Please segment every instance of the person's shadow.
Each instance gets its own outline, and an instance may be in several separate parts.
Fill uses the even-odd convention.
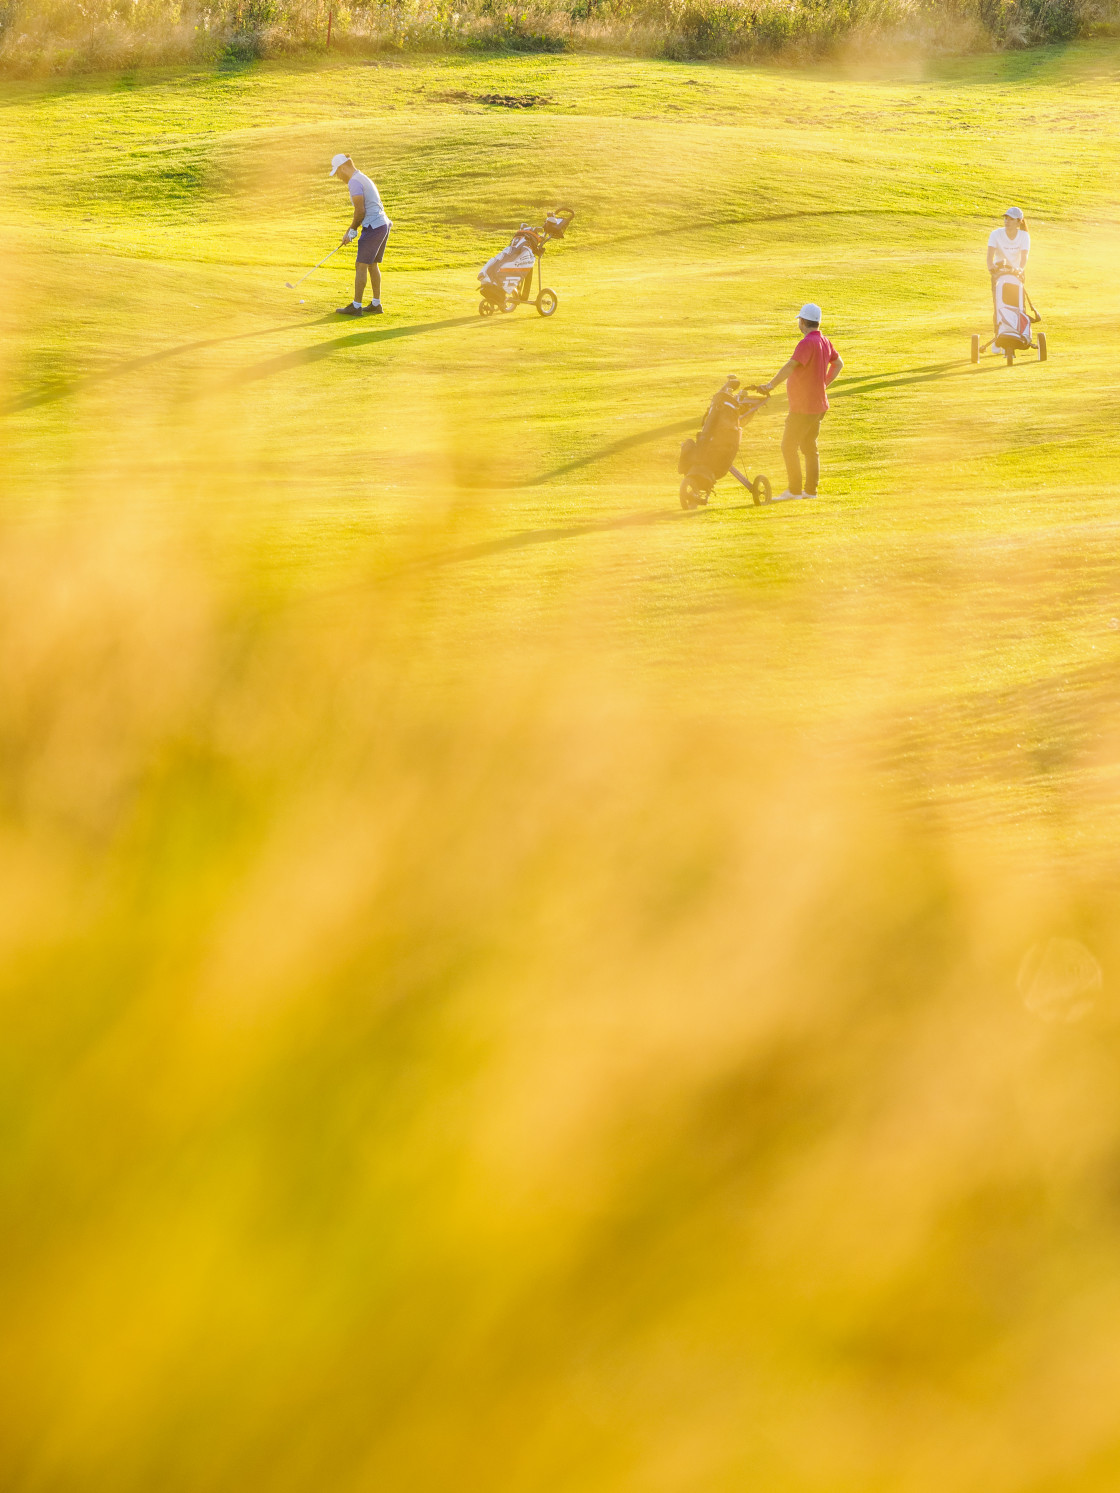
[[[72,378],[63,377],[40,388],[15,397],[0,404],[0,415],[8,415],[62,400],[88,388],[92,388],[155,365],[196,352],[223,345],[291,330],[293,326],[313,326],[322,324],[329,319],[324,317],[310,322],[289,322],[238,334],[202,339],[166,348],[118,363],[99,371]]]
[[[480,477],[478,486],[504,489],[537,487],[614,456],[647,444],[697,429],[702,422],[702,416],[673,422],[625,436],[528,479],[496,480],[490,477]],[[971,359],[958,359],[931,365],[926,365],[885,374],[870,374],[844,379],[842,387],[830,390],[830,402],[948,377],[956,370],[963,371],[971,366]],[[764,405],[758,410],[758,417],[766,414],[768,406]],[[780,395],[775,406],[781,414]],[[986,371],[983,365],[973,371]]]
[[[444,319],[440,321],[402,326],[380,326],[359,331],[293,351],[251,366],[231,375],[224,386],[235,386],[260,380],[328,358],[341,351],[435,332],[469,324],[483,325],[477,314]]]
[[[709,509],[701,508],[687,512],[668,509],[647,510],[608,519],[515,532],[500,538],[437,553],[414,562],[408,569],[423,569],[473,560],[527,547],[635,527],[698,519]],[[700,420],[686,419],[628,435],[528,479],[502,481],[484,477],[479,479],[479,487],[514,489],[537,487],[640,446],[696,429]],[[869,374],[845,379],[842,388],[830,390],[830,401],[941,379],[963,373],[979,373],[1004,364],[972,366],[971,359],[959,359],[881,374]],[[804,510],[800,505],[789,503],[778,505],[763,505],[762,511],[772,516]],[[718,511],[723,513],[754,508],[753,503],[719,504]]]
[[[994,360],[978,365],[973,365],[970,357],[888,373],[876,373],[843,378],[842,386],[829,392],[830,403],[837,400],[925,382],[935,381],[952,376],[955,371],[971,375],[1006,366],[1002,357],[998,363]]]
[[[223,345],[303,328],[337,324],[337,313],[329,313],[309,321],[288,322],[233,335],[200,339],[129,359],[98,371],[72,378],[64,377],[0,403],[0,416],[10,415],[65,399],[83,391],[176,358]],[[236,386],[317,361],[345,348],[414,336],[481,321],[477,316],[464,316],[423,324],[370,328],[297,350],[249,367],[231,375],[220,387]]]

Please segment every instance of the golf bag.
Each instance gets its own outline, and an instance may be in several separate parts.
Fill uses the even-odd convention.
[[[1005,352],[1024,350],[1032,347],[1032,326],[1039,318],[1028,313],[1025,286],[1019,274],[1011,269],[1001,269],[995,276],[993,289],[995,308],[995,330],[994,345]]]
[[[982,345],[980,334],[971,334],[971,361],[976,365],[982,354],[990,349],[1003,356],[1009,366],[1014,363],[1016,352],[1037,348],[1039,362],[1047,359],[1047,337],[1043,331],[1038,332],[1036,341],[1032,339],[1032,329],[1042,319],[1026,290],[1022,272],[1004,263],[998,263],[992,277],[993,315],[993,337]]]
[[[681,506],[687,509],[706,503],[718,480],[729,473],[751,492],[756,505],[770,500],[771,492],[769,481],[762,475],[751,482],[732,466],[739,452],[742,427],[767,400],[769,395],[760,391],[741,390],[740,380],[732,374],[712,399],[698,435],[681,443],[677,471],[684,477],[680,489]]]
[[[509,245],[489,260],[478,275],[481,299],[479,310],[482,315],[491,315],[495,311],[510,311],[530,298],[534,271],[539,265],[545,249],[549,241],[562,239],[575,214],[571,209],[559,208],[548,214],[540,229],[524,222],[513,237]],[[542,288],[535,301],[539,313],[548,317],[555,311],[558,300],[554,292]]]
[[[537,231],[528,225],[522,225],[508,246],[490,259],[479,274],[481,295],[499,305],[504,305],[506,294],[515,294],[520,291],[522,279],[526,276],[532,277],[541,243],[541,238]]]

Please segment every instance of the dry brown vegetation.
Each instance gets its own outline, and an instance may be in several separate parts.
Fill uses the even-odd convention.
[[[845,47],[873,55],[882,49],[939,53],[1027,46],[1111,32],[1117,17],[1115,0],[813,0],[529,0],[524,5],[495,0],[324,0],[222,0],[198,5],[182,0],[5,0],[0,7],[0,66],[17,75],[212,60],[232,67],[258,57],[324,49],[329,44],[348,52],[500,50],[532,52],[594,49],[678,58],[783,56],[803,60]]]

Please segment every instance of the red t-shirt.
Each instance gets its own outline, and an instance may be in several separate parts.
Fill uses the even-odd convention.
[[[826,393],[825,376],[827,369],[839,356],[832,343],[817,330],[812,330],[803,337],[791,356],[800,366],[788,377],[787,385],[790,412],[812,414],[822,414],[828,410],[829,404]]]

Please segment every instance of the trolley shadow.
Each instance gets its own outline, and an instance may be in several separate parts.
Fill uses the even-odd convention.
[[[599,462],[660,439],[666,439],[694,429],[697,423],[694,416],[614,440],[584,455],[570,460],[534,477],[522,480],[505,480],[481,479],[477,485],[500,490],[535,488],[562,478]],[[830,390],[830,402],[865,394],[942,379],[950,376],[983,372],[984,368],[974,369],[967,358],[900,370],[885,374],[875,373],[844,379],[841,388]]]
[[[597,534],[684,520],[693,515],[667,509],[639,512],[614,518],[535,530],[520,531],[501,538],[450,550],[415,561],[408,569],[426,569],[474,560],[545,544]]]
[[[489,557],[540,545],[630,529],[680,522],[697,522],[737,512],[759,512],[755,505],[746,503],[724,503],[713,509],[680,510],[676,509],[645,510],[613,518],[535,530],[519,531],[501,538],[446,551],[414,561],[403,568],[404,572],[430,569]],[[787,512],[816,510],[792,503],[765,506],[766,515],[777,519]]]
[[[842,387],[829,391],[830,403],[846,398],[917,384],[940,380],[955,375],[969,375],[989,370],[996,365],[973,366],[969,357],[885,374],[869,374],[850,379],[845,377]]]

